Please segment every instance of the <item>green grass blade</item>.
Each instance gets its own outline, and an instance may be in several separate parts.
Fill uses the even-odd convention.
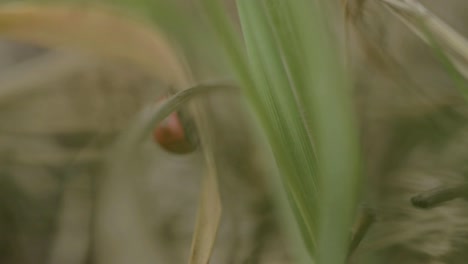
[[[336,54],[339,48],[332,40],[327,23],[319,15],[325,10],[318,10],[316,5],[307,1],[249,1],[239,0],[239,9],[249,57],[252,63],[252,72],[255,77],[256,85],[271,116],[277,142],[272,144],[273,149],[309,251],[314,254],[318,263],[343,263],[346,257],[349,240],[349,233],[355,210],[359,173],[359,159],[356,128],[352,109],[350,92],[347,86],[344,70]]]
[[[285,30],[285,39],[296,37],[298,42],[296,45],[290,44],[286,49],[291,50],[301,47],[302,60],[298,63],[303,66],[304,86],[299,92],[304,100],[303,104],[311,118],[315,147],[319,162],[320,172],[319,221],[317,253],[317,263],[343,263],[348,249],[349,233],[354,217],[357,194],[359,186],[360,169],[359,150],[357,139],[357,129],[353,110],[351,93],[343,66],[338,56],[340,52],[339,46],[331,33],[331,22],[325,20],[324,14],[332,14],[322,5],[315,5],[309,1],[295,1],[290,3],[291,12],[283,13],[285,17],[283,23],[290,22],[295,28]],[[288,10],[281,5],[279,10]]]
[[[316,220],[313,216],[317,213],[316,208],[317,203],[315,197],[317,193],[316,186],[313,150],[308,137],[307,129],[301,117],[299,107],[290,88],[291,84],[282,65],[280,56],[277,52],[272,35],[266,20],[266,16],[259,1],[244,2],[240,0],[239,9],[249,57],[252,64],[252,72],[255,78],[256,86],[264,104],[269,112],[270,120],[274,128],[277,145],[272,147],[276,160],[283,175],[289,198],[292,202],[293,209],[296,215],[308,249],[313,253],[315,246],[315,238]],[[253,27],[254,23],[257,27]]]

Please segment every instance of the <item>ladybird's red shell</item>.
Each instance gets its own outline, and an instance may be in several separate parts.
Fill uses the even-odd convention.
[[[191,142],[186,134],[186,129],[185,131],[184,125],[178,112],[173,112],[164,120],[159,124],[156,127],[153,134],[155,142],[156,142],[163,148],[167,151],[178,154],[184,154],[189,153],[194,151],[195,149],[193,142]]]

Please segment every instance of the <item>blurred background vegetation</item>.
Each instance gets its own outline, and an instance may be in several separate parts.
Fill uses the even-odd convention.
[[[468,130],[466,101],[468,5],[461,0],[436,1],[362,0],[333,1],[291,0],[104,0],[100,1],[68,0],[35,1],[0,1],[0,263],[282,263],[465,263],[468,251],[468,214],[466,182]],[[188,153],[177,153],[155,131],[183,132],[178,140],[194,144]]]

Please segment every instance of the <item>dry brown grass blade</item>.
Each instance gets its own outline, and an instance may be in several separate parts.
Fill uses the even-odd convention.
[[[451,60],[454,65],[463,76],[468,79],[468,41],[451,27],[428,10],[416,0],[381,0],[380,2],[392,12],[395,14],[406,24],[420,37],[427,43],[431,45],[434,44],[438,45],[442,50]]]
[[[67,47],[103,56],[130,61],[140,66],[143,70],[155,75],[162,81],[179,91],[186,89],[193,83],[189,72],[166,36],[141,21],[127,19],[122,15],[101,6],[89,8],[66,6],[2,5],[0,9],[0,36],[50,47]],[[204,113],[206,110],[201,102],[196,102],[191,106],[200,136],[201,145],[204,151],[207,170],[203,179],[200,204],[189,263],[194,264],[208,263],[214,244],[221,214],[221,205],[217,179],[217,170],[210,144],[211,133]]]
[[[205,156],[207,163],[207,171],[203,174],[199,207],[197,215],[196,227],[192,242],[189,264],[208,264],[209,262],[216,238],[218,229],[218,225],[221,219],[222,210],[222,206],[219,194],[217,175],[216,164],[213,154],[211,151],[205,149]]]

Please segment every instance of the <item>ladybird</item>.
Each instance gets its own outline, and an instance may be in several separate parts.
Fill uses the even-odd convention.
[[[185,109],[171,113],[168,117],[159,123],[154,130],[154,141],[159,144],[162,148],[171,153],[178,154],[185,154],[193,152],[197,147],[198,144],[195,131],[195,127],[193,121],[189,116]],[[161,102],[167,99],[165,97],[159,100]]]

